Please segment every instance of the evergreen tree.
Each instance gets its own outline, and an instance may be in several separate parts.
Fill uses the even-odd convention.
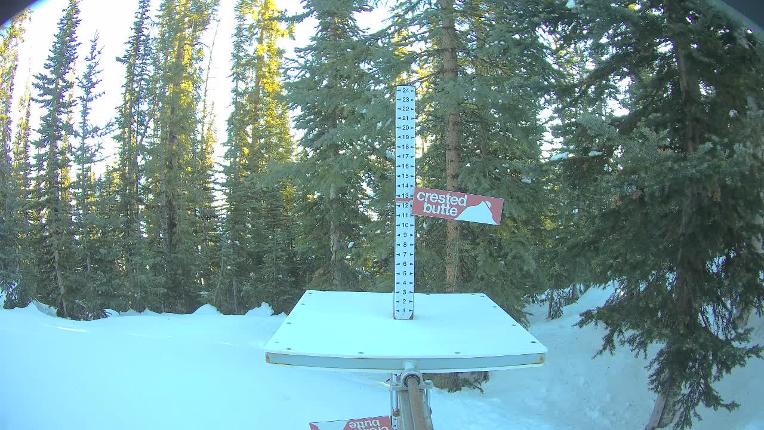
[[[500,227],[425,219],[418,220],[421,236],[418,246],[418,285],[425,289],[455,291],[485,291],[521,322],[525,320],[524,302],[546,287],[546,274],[541,264],[540,239],[543,235],[546,205],[538,204],[545,200],[540,161],[540,149],[544,130],[539,120],[542,104],[556,75],[548,60],[549,50],[538,37],[544,21],[536,18],[544,10],[543,5],[474,1],[456,2],[444,0],[436,3],[416,2],[399,6],[396,10],[393,24],[401,36],[395,43],[404,46],[422,46],[414,65],[421,85],[418,112],[419,134],[423,143],[423,154],[417,168],[423,185],[505,198],[503,221]]]
[[[72,94],[75,85],[73,73],[77,48],[76,29],[79,23],[79,6],[75,0],[70,1],[59,21],[53,44],[44,66],[45,72],[36,75],[33,86],[39,94],[35,99],[44,111],[37,131],[38,137],[32,144],[36,148],[35,163],[35,182],[33,193],[37,223],[34,230],[35,262],[39,275],[37,294],[41,301],[56,307],[59,316],[77,318],[82,316],[73,303],[78,283],[74,271],[74,253],[71,226],[71,205],[69,197],[69,171],[70,165],[68,147],[74,133],[72,116],[75,100]]]
[[[11,205],[13,211],[8,219],[12,221],[14,214],[18,217],[15,231],[18,241],[15,251],[18,258],[14,262],[16,268],[13,272],[18,280],[18,284],[13,290],[9,290],[4,305],[9,308],[26,306],[34,296],[34,275],[35,271],[30,261],[32,254],[32,249],[30,245],[32,220],[31,203],[31,183],[32,167],[30,163],[30,135],[31,97],[28,87],[19,103],[23,113],[17,126],[13,144],[13,157],[12,180],[8,183],[15,185],[18,192],[18,205]]]
[[[14,85],[14,80],[18,59],[18,46],[24,34],[23,26],[29,14],[23,14],[14,18],[9,25],[0,29],[0,185],[0,234],[0,267],[0,292],[10,292],[8,305],[14,306],[18,292],[14,293],[21,279],[22,245],[20,240],[25,220],[22,215],[23,197],[23,185],[14,174],[11,141],[12,132],[11,113]]]
[[[375,188],[377,166],[381,164],[391,165],[385,158],[382,146],[391,140],[384,136],[383,127],[392,135],[393,112],[391,100],[393,82],[379,82],[385,77],[374,73],[378,54],[372,41],[359,29],[354,13],[370,10],[366,2],[351,0],[318,0],[305,2],[306,15],[317,19],[316,33],[307,47],[298,50],[299,69],[295,78],[288,86],[291,107],[300,109],[295,121],[296,127],[305,131],[300,143],[303,150],[299,158],[300,196],[299,211],[306,215],[300,221],[300,253],[305,255],[311,284],[321,288],[352,289],[356,287],[363,272],[359,264],[354,262],[353,246],[361,240],[362,228],[370,223],[369,210],[370,190]],[[387,125],[380,127],[381,110],[386,114]]]
[[[124,292],[127,307],[141,311],[149,305],[148,296],[156,296],[149,292],[156,281],[146,269],[151,263],[142,225],[144,221],[145,195],[142,187],[144,175],[143,163],[146,158],[146,141],[150,134],[151,123],[157,103],[152,103],[152,97],[157,97],[154,82],[154,69],[152,61],[152,40],[150,34],[150,0],[140,0],[135,14],[131,34],[126,45],[125,53],[117,60],[125,66],[125,80],[123,84],[122,100],[115,122],[117,132],[115,139],[119,145],[117,167],[115,173],[119,179],[112,184],[118,188],[118,211],[115,215],[120,221],[117,228],[119,233],[116,239],[119,243],[119,263],[114,289]]]
[[[245,311],[245,306],[242,302],[242,291],[247,288],[247,280],[250,266],[245,256],[246,193],[243,187],[243,179],[245,172],[243,168],[244,156],[244,147],[247,143],[246,122],[246,101],[250,70],[249,63],[248,46],[250,27],[247,17],[249,2],[245,0],[239,0],[235,8],[236,16],[236,25],[232,39],[231,77],[232,81],[232,111],[227,122],[226,158],[227,164],[224,169],[225,177],[224,189],[227,209],[223,227],[220,273],[213,302],[221,311],[239,313]]]
[[[117,166],[108,166],[105,171],[94,183],[95,195],[92,205],[94,215],[89,223],[90,233],[88,245],[95,250],[90,257],[92,283],[85,292],[91,299],[88,303],[94,317],[99,316],[98,312],[105,308],[120,310],[127,310],[132,308],[135,303],[130,291],[124,291],[124,269],[121,258],[123,241],[120,236],[122,224],[121,209],[121,175]]]
[[[197,194],[204,191],[189,187],[195,185],[194,171],[197,161],[196,156],[200,138],[198,134],[198,110],[201,100],[201,71],[199,65],[204,55],[200,40],[215,11],[217,1],[191,0],[177,2],[166,0],[161,3],[157,44],[157,58],[164,59],[157,70],[159,78],[157,90],[159,110],[156,115],[156,138],[148,149],[147,178],[151,192],[149,209],[155,212],[149,221],[151,230],[161,244],[150,251],[159,258],[156,268],[161,287],[161,308],[166,311],[187,312],[194,310],[199,304],[203,288],[197,270],[202,262],[200,251],[204,238],[194,234],[200,222],[198,202],[204,199]]]
[[[618,289],[605,305],[585,313],[580,324],[601,323],[607,328],[602,350],[611,351],[620,343],[644,354],[652,344],[660,348],[650,363],[650,387],[659,395],[646,428],[690,428],[698,407],[735,409],[736,403],[722,399],[713,384],[752,357],[761,356],[761,346],[751,346],[744,316],[753,309],[762,312],[764,253],[761,248],[764,171],[762,152],[762,84],[764,64],[759,43],[750,33],[702,0],[668,0],[656,1],[578,2],[569,40],[587,45],[593,66],[575,85],[565,117],[578,116],[563,129],[571,172],[578,170],[575,193],[589,209],[580,213],[568,249],[575,264],[589,267],[585,274],[592,285],[614,281]]]
[[[223,231],[228,240],[224,243],[223,265],[216,300],[224,309],[239,312],[266,301],[279,310],[288,310],[297,300],[301,291],[295,275],[296,253],[294,249],[294,229],[290,220],[292,214],[293,186],[284,176],[284,169],[290,162],[292,145],[281,77],[282,52],[278,47],[278,41],[288,35],[281,22],[281,12],[272,0],[246,1],[236,4],[237,26],[234,33],[232,75],[234,86],[232,93],[234,108],[228,122],[227,160],[225,190],[228,209]]]
[[[85,58],[85,71],[78,79],[78,87],[81,93],[78,98],[80,112],[77,133],[77,144],[72,149],[72,160],[76,170],[75,180],[71,187],[74,201],[73,212],[73,232],[75,239],[75,266],[82,286],[78,303],[83,308],[82,317],[95,318],[104,316],[102,298],[98,291],[99,280],[100,276],[94,266],[94,259],[99,250],[96,246],[95,238],[98,213],[95,212],[96,184],[94,168],[100,149],[100,139],[104,133],[103,127],[92,124],[91,113],[94,104],[103,94],[97,90],[101,80],[100,57],[102,49],[98,45],[98,34],[96,33],[91,40],[89,52]]]
[[[468,291],[484,291],[520,321],[525,321],[524,305],[529,298],[548,288],[548,274],[541,250],[548,207],[545,202],[556,197],[545,191],[540,162],[544,130],[539,119],[544,103],[557,76],[548,61],[549,51],[536,35],[544,30],[537,17],[544,12],[543,5],[471,1],[464,4],[462,12],[467,26],[462,38],[470,54],[465,60],[465,71],[462,78],[465,98],[461,110],[460,162],[458,183],[470,192],[505,198],[503,221],[499,227],[463,222],[459,238],[462,287]]]
[[[217,139],[214,127],[214,104],[208,100],[208,85],[219,21],[218,21],[209,51],[202,100],[201,122],[197,141],[194,146],[194,188],[199,192],[192,194],[197,222],[194,234],[199,238],[200,265],[196,272],[205,301],[210,301],[209,295],[214,293],[214,281],[218,278],[220,257],[220,239],[218,214],[215,205],[215,199],[213,186],[214,160],[214,148],[217,143]]]

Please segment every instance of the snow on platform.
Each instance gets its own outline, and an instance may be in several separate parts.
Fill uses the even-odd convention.
[[[405,370],[407,361],[420,371],[429,373],[489,370],[495,370],[542,365],[547,350],[541,343],[484,294],[415,294],[415,312],[413,320],[395,320],[392,316],[393,293],[318,291],[309,290],[305,293],[292,312],[265,347],[268,363],[312,367],[353,370],[394,372]]]

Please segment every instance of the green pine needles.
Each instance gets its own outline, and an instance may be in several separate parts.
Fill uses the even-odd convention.
[[[761,247],[763,198],[761,116],[763,52],[752,35],[725,16],[697,1],[667,0],[663,2],[626,2],[609,5],[583,1],[570,25],[574,43],[589,45],[593,65],[573,82],[576,87],[561,115],[571,121],[561,134],[572,157],[561,168],[577,196],[564,211],[576,210],[575,235],[567,244],[574,265],[588,268],[581,278],[593,283],[615,282],[616,291],[604,306],[584,313],[580,324],[603,324],[607,330],[602,349],[611,351],[622,343],[643,354],[654,344],[660,348],[651,362],[650,386],[659,396],[647,428],[691,428],[698,407],[734,409],[734,401],[722,399],[713,383],[751,358],[761,356],[762,347],[749,344],[748,314],[762,310],[764,254]],[[604,97],[606,104],[593,104]]]

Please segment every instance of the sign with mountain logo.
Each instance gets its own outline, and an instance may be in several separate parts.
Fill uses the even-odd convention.
[[[323,422],[309,422],[310,430],[392,430],[391,416],[381,416],[377,417],[346,420]]]
[[[476,195],[457,192],[417,187],[414,192],[413,205],[413,211],[414,215],[441,218],[449,220],[464,221],[496,225],[500,224],[504,200],[500,198]]]

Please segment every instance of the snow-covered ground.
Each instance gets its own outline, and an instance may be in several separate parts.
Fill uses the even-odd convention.
[[[285,318],[271,315],[266,305],[243,316],[224,316],[208,305],[191,315],[133,313],[90,322],[69,321],[49,315],[44,307],[32,305],[25,309],[0,310],[0,430],[93,429],[308,429],[308,422],[387,415],[390,402],[384,375],[292,368],[265,364],[263,346]],[[593,359],[602,335],[602,329],[573,327],[580,312],[603,302],[608,293],[590,289],[579,302],[566,308],[564,318],[546,322],[542,308],[533,308],[532,333],[550,349],[544,367],[494,373],[482,392],[473,390],[453,393],[437,390],[432,395],[433,420],[436,430],[485,430],[642,429],[655,399],[647,387],[646,360],[625,350]],[[721,392],[743,404],[734,414],[704,410],[696,429],[719,430],[764,430],[764,376],[764,360],[755,360],[719,383]],[[764,343],[764,321],[756,319],[754,341]]]

